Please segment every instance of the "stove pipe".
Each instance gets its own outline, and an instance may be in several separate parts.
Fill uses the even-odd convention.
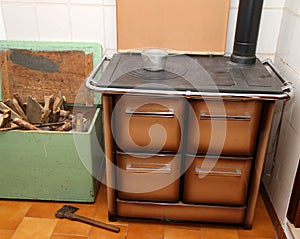
[[[231,61],[236,63],[243,64],[254,64],[256,61],[256,50],[258,34],[261,16],[263,4],[263,0],[240,0],[239,3],[238,17],[237,20],[234,47],[231,57]]]

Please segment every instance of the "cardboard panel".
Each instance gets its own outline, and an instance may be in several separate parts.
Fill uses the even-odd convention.
[[[168,49],[182,52],[200,54],[225,54],[225,47],[230,0],[190,0],[186,1],[176,0],[117,0],[117,29],[118,51],[125,51],[151,47]]]

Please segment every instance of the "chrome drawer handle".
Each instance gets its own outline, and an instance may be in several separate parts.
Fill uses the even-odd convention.
[[[211,176],[216,176],[233,177],[240,177],[242,175],[242,171],[238,169],[235,169],[231,171],[213,170],[205,169],[199,168],[201,167],[196,167],[195,169],[195,173],[199,175],[205,174]]]
[[[239,115],[241,116],[237,115],[236,116],[234,115],[210,115],[205,113],[207,112],[201,112],[200,115],[200,119],[207,120],[207,119],[211,119],[228,120],[245,121],[250,121],[251,119],[251,115]]]
[[[170,174],[171,172],[171,166],[168,164],[127,164],[126,167],[126,171],[133,173],[149,173],[153,172],[158,173]]]
[[[133,109],[129,108],[128,107],[125,111],[125,112],[127,115],[136,116],[156,117],[160,117],[173,118],[174,116],[174,109],[170,109],[167,111],[160,111],[162,112],[156,111],[137,111]]]

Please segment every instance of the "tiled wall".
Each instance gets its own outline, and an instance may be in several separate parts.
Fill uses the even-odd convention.
[[[116,51],[116,25],[115,0],[1,0],[3,19],[0,13],[0,26],[5,25],[5,31],[0,32],[0,38],[10,40],[22,40],[85,41],[100,42],[103,46],[106,53],[110,54]],[[284,0],[265,0],[264,9],[258,47],[258,56],[262,58],[270,57],[273,58],[275,53]],[[232,50],[238,4],[239,0],[231,0],[230,16],[226,51],[228,55]]]
[[[50,41],[63,41],[86,42],[100,42],[107,54],[116,50],[116,27],[115,0],[2,0],[0,3],[2,7],[2,14],[3,18],[0,17],[0,28],[2,23],[5,27],[5,32],[0,34],[1,39],[12,40]]]
[[[283,117],[282,124],[277,152],[274,163],[274,167],[270,183],[265,183],[265,184],[277,213],[281,222],[285,227],[286,214],[295,174],[300,156],[300,91],[299,87],[300,81],[300,63],[299,59],[300,55],[300,49],[299,45],[300,39],[300,1],[292,0],[287,0],[284,8],[282,21],[275,58],[275,63],[283,76],[294,84],[295,88],[295,97],[286,104],[286,110]]]

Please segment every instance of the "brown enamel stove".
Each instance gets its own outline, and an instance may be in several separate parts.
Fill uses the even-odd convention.
[[[232,63],[228,57],[180,56],[168,57],[165,71],[150,72],[143,69],[140,54],[115,54],[98,81],[94,81],[96,70],[86,82],[89,88],[103,93],[104,127],[106,162],[108,206],[110,221],[119,217],[134,218],[148,218],[166,220],[179,220],[242,224],[246,230],[251,228],[272,119],[275,100],[288,99],[288,95],[281,87],[282,82],[272,76],[260,61],[252,65],[241,65]]]

